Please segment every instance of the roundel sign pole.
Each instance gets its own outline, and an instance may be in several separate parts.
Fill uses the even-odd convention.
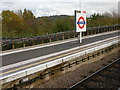
[[[86,14],[85,13],[81,13],[81,11],[76,11],[75,9],[75,24],[76,32],[80,32],[80,36],[79,37],[80,43],[82,43],[82,32],[85,32],[86,30]]]

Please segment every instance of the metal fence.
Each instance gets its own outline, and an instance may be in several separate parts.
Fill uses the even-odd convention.
[[[45,35],[38,36],[34,37],[20,38],[2,38],[2,49],[3,51],[6,50],[14,49],[24,47],[35,45],[40,44],[52,42],[62,40],[73,38],[75,38],[80,34],[75,32],[76,31],[68,31],[66,32],[62,32],[56,33]],[[87,28],[87,31],[82,33],[82,36],[85,36],[95,34],[101,33],[105,32],[112,31],[120,29],[120,24],[116,25],[110,26],[105,26],[97,27]]]

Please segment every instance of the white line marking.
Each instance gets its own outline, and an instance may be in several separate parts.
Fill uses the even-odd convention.
[[[18,76],[18,74],[21,74],[21,73],[26,73],[26,75],[25,76],[30,74],[27,73],[32,69],[34,69],[34,68],[39,68],[41,65],[45,65],[45,66],[52,62],[49,62],[31,68],[20,71],[22,71],[16,72],[3,77],[0,77],[0,80],[5,79],[5,78],[7,79],[8,78],[8,81],[7,82],[10,80],[10,77],[14,77],[14,78],[11,79],[15,79],[15,75],[17,75]],[[104,47],[110,46],[112,44],[112,42],[110,42],[107,44],[100,45],[100,47],[103,47],[104,48]],[[75,56],[75,54],[70,55],[69,57],[72,56],[72,57]],[[36,70],[34,72],[31,72],[31,73],[35,73],[36,72]],[[116,41],[113,41],[114,43],[116,43]],[[118,43],[120,40],[117,40]],[[60,60],[60,59],[57,59],[57,60]],[[90,51],[90,49],[88,49]],[[66,61],[64,61],[65,63]],[[97,48],[97,47],[94,47]],[[20,76],[19,77],[20,78]],[[111,44],[110,43],[111,43]],[[99,46],[98,46],[99,47]],[[86,50],[85,50],[86,51]],[[78,54],[78,53],[77,53]],[[68,56],[67,56],[68,57]],[[66,58],[66,57],[65,57]],[[52,61],[53,62],[53,61]],[[9,77],[9,78],[8,77]],[[5,83],[6,83],[6,82]]]
[[[69,49],[62,51],[54,53],[47,55],[35,58],[34,58],[27,60],[17,63],[16,63],[9,65],[1,67],[2,71],[3,70],[11,68],[25,64],[30,63],[35,61],[39,61],[39,60],[43,59],[54,56],[60,54],[68,52],[73,50],[82,48],[88,46],[99,43],[110,40],[110,39],[114,39],[120,37],[120,36],[116,36],[116,37],[109,38],[101,41],[99,41],[92,43],[81,46],[76,47],[71,49]]]

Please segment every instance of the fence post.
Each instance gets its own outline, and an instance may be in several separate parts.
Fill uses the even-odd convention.
[[[98,35],[100,32],[98,27],[98,29]]]
[[[42,40],[42,45],[43,43],[43,38]]]
[[[75,39],[76,34],[74,31],[74,37]]]
[[[35,43],[34,42],[34,38],[33,41],[33,46]]]
[[[64,39],[64,32],[63,34],[63,41]]]
[[[23,46],[24,48],[26,46],[24,41]]]
[[[51,35],[50,37],[50,44],[51,42]]]
[[[68,31],[68,39],[70,39],[70,33]]]
[[[86,36],[88,36],[88,30],[86,33]]]
[[[23,47],[27,46],[25,45],[25,41],[24,39],[23,46]]]
[[[12,40],[12,49],[15,49],[14,40]]]
[[[57,42],[58,40],[58,34],[57,36]]]

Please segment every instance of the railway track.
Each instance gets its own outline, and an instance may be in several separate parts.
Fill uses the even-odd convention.
[[[76,60],[67,64],[63,66],[61,66],[55,69],[52,69],[51,71],[40,73],[40,75],[35,77],[36,78],[28,79],[27,81],[23,81],[23,79],[19,80],[19,83],[14,84],[14,83],[11,85],[13,86],[8,89],[9,90],[13,90],[14,89],[23,87],[31,84],[37,80],[42,79],[43,79],[48,75],[52,75],[60,71],[62,71],[68,68],[70,68],[75,65],[77,65],[82,62],[84,62],[91,59],[96,57],[97,56],[107,53],[112,50],[120,46],[118,45],[120,44],[117,44],[113,45],[107,48],[101,50],[93,53],[93,54],[88,55],[78,60]]]
[[[92,73],[92,74],[80,81],[71,86],[72,87],[67,88],[67,90],[85,89],[86,90],[86,89],[95,88],[101,88],[110,89],[108,88],[115,90],[119,90],[120,88],[120,74],[119,76],[120,72],[120,67],[119,69],[120,63],[120,58],[117,59],[113,62],[109,61],[109,64],[107,65],[103,65],[104,67],[100,69],[95,72],[91,72],[93,71],[89,72]]]

